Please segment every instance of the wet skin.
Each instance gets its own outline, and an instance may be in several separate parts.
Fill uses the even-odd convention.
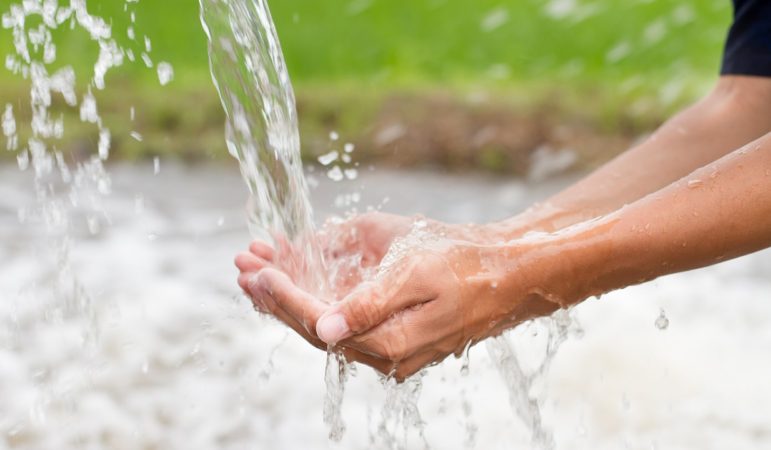
[[[429,222],[428,229],[440,237],[404,256],[372,281],[360,284],[359,279],[343,276],[336,284],[335,298],[341,300],[332,304],[300,290],[273,260],[273,251],[266,243],[256,242],[236,259],[241,287],[252,297],[257,308],[274,315],[322,350],[330,343],[345,352],[346,357],[402,379],[471,345],[523,322],[575,304],[591,296],[647,281],[662,275],[706,266],[771,246],[771,78],[723,77],[711,95],[665,124],[649,139],[558,195],[512,219],[488,225],[462,226]],[[415,219],[383,214],[369,214],[338,225],[327,234],[344,238],[321,238],[328,262],[360,251],[365,267],[377,267],[394,240],[407,235]]]

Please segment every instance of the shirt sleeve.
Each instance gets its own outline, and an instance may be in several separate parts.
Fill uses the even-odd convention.
[[[771,0],[734,0],[734,21],[730,29],[727,40],[722,64],[721,73],[725,75],[737,75],[766,76],[771,77]]]

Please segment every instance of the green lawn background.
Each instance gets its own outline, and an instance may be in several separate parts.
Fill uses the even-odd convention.
[[[642,127],[649,126],[705,91],[718,74],[720,54],[731,14],[730,0],[346,0],[276,0],[269,2],[300,103],[306,133],[321,133],[333,125],[352,135],[394,93],[416,97],[437,94],[460,97],[481,90],[504,102],[526,108],[544,101],[558,104],[560,113],[586,115],[608,133],[621,122],[614,117],[638,117]],[[113,34],[124,45],[141,53],[144,35],[151,39],[153,61],[169,61],[175,69],[174,83],[162,88],[154,71],[137,62],[110,72],[107,91],[98,94],[107,122],[120,136],[137,127],[149,137],[140,144],[126,140],[119,153],[127,157],[165,152],[193,156],[203,150],[209,156],[222,154],[221,115],[208,73],[205,39],[198,18],[198,3],[193,0],[144,0],[127,4],[120,0],[88,0],[88,9],[113,23]],[[74,65],[81,83],[88,80],[97,49],[83,32],[64,30],[57,32],[58,65]],[[3,69],[0,73],[0,101],[25,107],[26,83]],[[0,30],[0,53],[9,54],[12,39],[8,30]],[[129,15],[125,7],[136,12],[136,42],[128,40]],[[126,112],[131,105],[139,111],[138,123],[125,124]],[[72,119],[71,136],[93,136]],[[334,109],[333,123],[316,116],[328,115]]]

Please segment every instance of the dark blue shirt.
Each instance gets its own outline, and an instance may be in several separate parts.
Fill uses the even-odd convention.
[[[734,22],[730,29],[726,44],[721,73],[737,75],[771,76],[771,0],[734,0]]]

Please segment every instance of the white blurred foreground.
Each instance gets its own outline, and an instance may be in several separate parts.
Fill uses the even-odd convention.
[[[13,167],[0,168],[0,365],[0,449],[359,449],[377,447],[385,390],[372,370],[361,367],[347,385],[342,414],[348,428],[341,444],[330,445],[322,418],[325,355],[269,319],[260,317],[238,294],[232,257],[249,244],[243,210],[246,194],[237,172],[216,168],[186,169],[164,165],[156,176],[152,167],[112,168],[113,194],[105,200],[110,225],[91,235],[85,218],[73,228],[80,230],[72,250],[75,271],[97,314],[86,319],[73,307],[53,303],[51,287],[59,273],[38,227],[18,224],[17,208],[34,202],[29,177]],[[584,334],[572,337],[561,347],[545,385],[538,386],[546,425],[554,430],[558,449],[755,449],[771,447],[771,255],[768,251],[714,267],[669,277],[588,301],[574,310]],[[381,205],[386,212],[418,213],[453,222],[493,220],[511,215],[559,187],[559,183],[531,186],[512,181],[418,173],[362,170],[356,187],[331,183],[323,176],[312,190],[317,217],[340,212],[331,208],[338,194],[337,204]],[[425,425],[423,441],[415,428],[408,431],[408,448],[461,449],[528,449],[530,435],[509,409],[506,390],[482,345],[472,348],[469,374],[461,375],[461,361],[451,360],[427,371],[418,405]],[[539,326],[524,326],[510,336],[523,358],[539,356]],[[655,325],[662,309],[670,323],[662,331]]]

